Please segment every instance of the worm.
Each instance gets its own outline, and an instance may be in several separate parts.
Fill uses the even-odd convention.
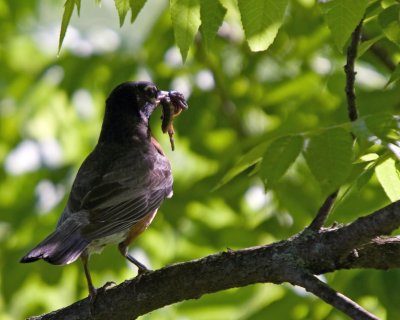
[[[182,111],[188,109],[188,106],[183,94],[176,91],[170,91],[167,96],[163,98],[160,102],[162,106],[162,124],[161,126],[163,133],[169,132],[168,133],[170,139],[171,149],[173,150],[175,149],[173,136],[174,134],[173,122],[174,118],[178,116]]]

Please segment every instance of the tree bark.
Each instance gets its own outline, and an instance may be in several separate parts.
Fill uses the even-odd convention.
[[[180,263],[147,273],[109,289],[100,290],[96,300],[92,306],[87,298],[67,307],[32,319],[68,319],[72,320],[85,319],[132,319],[168,305],[190,299],[197,299],[206,294],[237,287],[266,282],[278,284],[286,282],[301,286],[353,318],[360,319],[378,319],[349,299],[327,285],[315,280],[317,275],[342,269],[365,268],[381,269],[398,268],[400,264],[400,237],[384,237],[400,226],[400,200],[367,216],[360,218],[348,225],[325,228],[315,231],[308,228],[286,240],[263,246],[253,247],[235,251],[230,250],[205,257],[201,259]]]

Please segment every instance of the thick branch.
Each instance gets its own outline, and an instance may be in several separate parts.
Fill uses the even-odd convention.
[[[220,253],[196,260],[169,266],[125,282],[113,288],[99,293],[94,307],[96,320],[132,319],[149,312],[180,301],[199,298],[203,295],[231,288],[266,282],[274,283],[293,282],[293,273],[289,276],[288,270],[298,270],[300,276],[305,271],[309,274],[320,274],[341,269],[360,268],[370,268],[383,269],[400,267],[400,239],[395,237],[374,239],[378,233],[386,234],[400,225],[400,200],[372,214],[357,220],[352,224],[338,228],[324,229],[318,232],[307,230],[287,240],[278,242],[270,245]],[[87,319],[89,315],[89,300],[85,299],[70,306],[33,319]],[[313,292],[312,288],[303,283],[306,289]]]

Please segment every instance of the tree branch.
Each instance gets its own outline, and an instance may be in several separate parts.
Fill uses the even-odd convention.
[[[295,278],[290,282],[294,285],[297,285],[302,287],[320,298],[329,304],[335,307],[343,312],[349,316],[353,319],[364,320],[377,320],[379,319],[367,311],[350,299],[334,290],[314,276],[306,272],[302,274],[297,273]]]
[[[337,190],[330,195],[329,195],[323,204],[320,208],[316,216],[308,227],[311,230],[317,231],[322,228],[331,210],[336,199],[338,194],[338,190]]]
[[[350,44],[347,50],[347,62],[344,68],[346,75],[346,83],[345,90],[347,99],[348,109],[348,114],[351,121],[355,121],[358,117],[358,113],[356,105],[356,98],[354,86],[355,82],[355,77],[356,73],[354,70],[354,66],[357,55],[358,45],[360,41],[361,37],[361,31],[364,17],[358,25],[352,34]]]
[[[307,229],[287,240],[274,243],[269,245],[219,253],[196,260],[177,264],[144,274],[110,289],[100,291],[94,306],[96,320],[131,319],[168,305],[185,300],[198,298],[205,294],[232,288],[267,282],[278,284],[284,282],[288,282],[301,285],[334,306],[341,304],[340,310],[349,315],[362,311],[346,297],[346,301],[331,301],[332,289],[323,288],[308,277],[304,278],[304,272],[310,275],[330,272],[341,269],[364,268],[386,269],[400,267],[400,237],[376,238],[377,234],[386,234],[400,226],[400,200],[388,206],[345,226],[323,229],[317,232]],[[88,319],[90,315],[90,304],[87,298],[70,306],[45,315],[31,318],[36,320],[53,319]]]
[[[359,43],[361,39],[361,33],[364,17],[357,26],[352,35],[350,44],[347,50],[347,61],[344,67],[345,72],[346,76],[346,82],[345,89],[347,101],[348,110],[348,114],[350,121],[355,121],[358,117],[358,112],[356,104],[356,98],[354,84],[355,86],[355,77],[356,73],[354,70],[355,61],[357,57],[357,52]],[[323,227],[329,215],[335,201],[337,197],[339,189],[329,195],[319,210],[316,216],[311,223],[308,228],[315,231]]]

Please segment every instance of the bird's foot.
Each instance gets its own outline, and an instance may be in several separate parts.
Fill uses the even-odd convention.
[[[95,287],[91,287],[89,290],[89,319],[95,319],[95,304],[97,297],[98,291]]]
[[[116,283],[113,281],[107,281],[100,289],[100,290],[105,291],[112,288],[116,286]]]
[[[149,269],[143,266],[141,267],[139,267],[138,270],[138,276],[141,276],[152,271],[152,270]]]
[[[97,289],[95,287],[91,287],[90,290],[89,296],[90,310],[89,308],[90,315],[90,319],[95,319],[95,305],[97,298],[99,294],[100,293],[104,292],[109,289],[115,286],[117,284],[113,281],[107,281],[103,286]]]

